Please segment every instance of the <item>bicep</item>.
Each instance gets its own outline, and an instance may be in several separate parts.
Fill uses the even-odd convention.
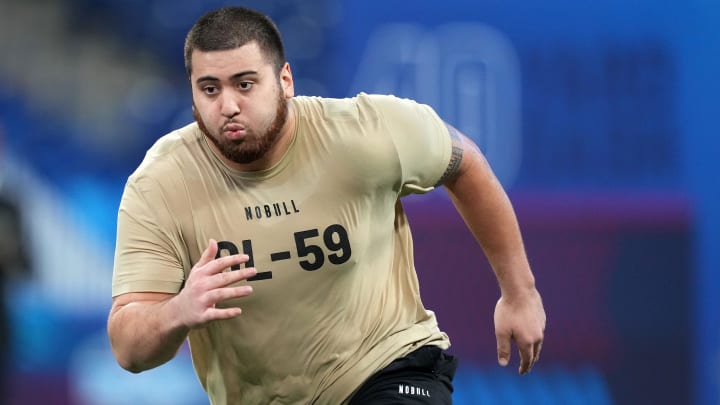
[[[438,182],[438,185],[444,185],[447,187],[451,187],[460,175],[474,171],[479,167],[486,167],[487,163],[482,153],[477,145],[469,138],[452,125],[446,123],[452,146],[451,156],[444,174]]]

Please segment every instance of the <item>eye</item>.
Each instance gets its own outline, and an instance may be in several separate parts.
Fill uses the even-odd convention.
[[[211,85],[207,85],[202,88],[203,93],[207,94],[208,95],[213,95],[217,93],[218,92],[218,88],[215,86]]]
[[[238,85],[237,85],[240,90],[246,91],[251,89],[253,85],[253,83],[248,81],[241,81],[243,82],[239,82]]]

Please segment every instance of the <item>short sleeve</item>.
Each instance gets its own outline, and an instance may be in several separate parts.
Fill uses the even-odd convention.
[[[183,265],[174,241],[178,239],[172,236],[175,228],[157,187],[151,187],[151,181],[146,178],[143,182],[133,181],[132,176],[123,193],[118,213],[116,246],[112,284],[112,297],[131,292],[152,292],[175,293],[179,291],[184,280]]]
[[[402,186],[401,195],[413,193],[425,193],[431,191],[442,177],[449,163],[452,149],[452,142],[446,125],[431,107],[408,99],[402,99],[391,96],[377,96],[376,103],[398,154],[402,173]]]

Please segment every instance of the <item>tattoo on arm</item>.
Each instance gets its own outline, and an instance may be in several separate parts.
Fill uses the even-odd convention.
[[[451,137],[452,147],[451,155],[449,163],[444,173],[436,185],[436,187],[441,185],[453,177],[457,172],[461,162],[463,154],[463,143],[459,131],[451,125],[446,123],[450,137]]]

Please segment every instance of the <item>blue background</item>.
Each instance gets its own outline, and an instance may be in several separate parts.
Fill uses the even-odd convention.
[[[547,340],[540,365],[524,378],[495,365],[492,309],[498,293],[491,270],[442,190],[405,201],[415,235],[417,266],[426,305],[436,311],[461,360],[455,403],[670,403],[720,404],[720,300],[714,290],[720,283],[720,191],[717,129],[720,59],[720,2],[696,0],[682,2],[561,0],[541,2],[501,1],[306,1],[277,0],[241,2],[272,15],[283,32],[298,94],[347,97],[360,91],[390,93],[427,103],[481,145],[516,206],[529,254],[548,313]],[[0,126],[4,133],[3,189],[22,203],[34,265],[32,277],[15,281],[3,297],[11,303],[15,344],[12,389],[4,403],[108,404],[123,403],[207,403],[192,372],[187,352],[161,368],[136,376],[121,371],[112,360],[103,328],[109,306],[116,210],[125,180],[157,137],[191,120],[188,86],[183,67],[182,48],[185,32],[202,12],[232,2],[73,0],[54,2],[0,1]]]

